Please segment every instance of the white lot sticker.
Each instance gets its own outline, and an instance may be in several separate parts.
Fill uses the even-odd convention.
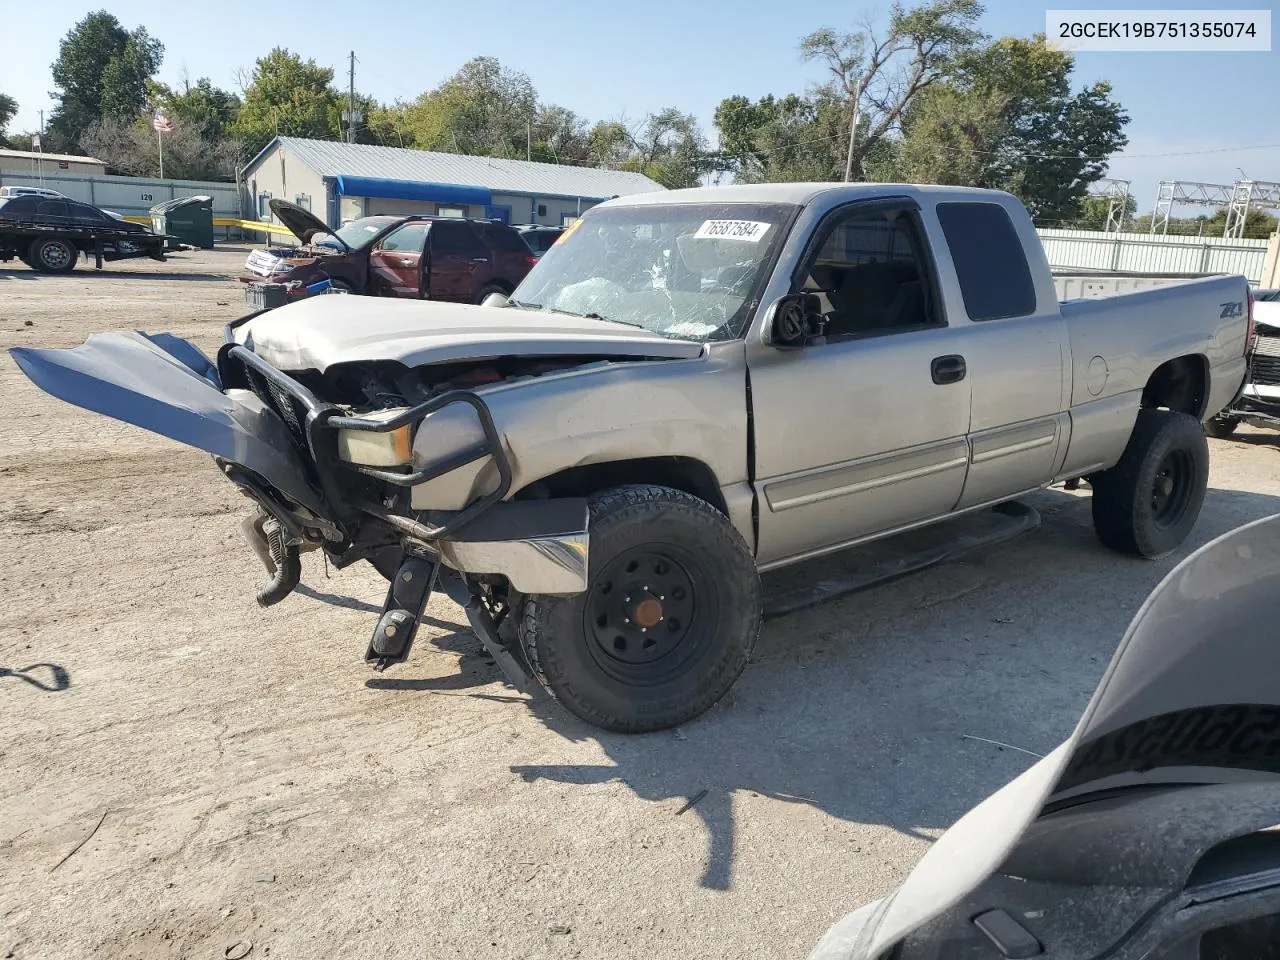
[[[755,243],[762,239],[770,227],[769,223],[741,220],[706,220],[693,236],[697,239],[732,239]]]

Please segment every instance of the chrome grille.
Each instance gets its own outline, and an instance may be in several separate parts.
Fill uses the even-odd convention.
[[[1280,386],[1280,337],[1258,335],[1255,341],[1252,367],[1251,382],[1268,386]]]

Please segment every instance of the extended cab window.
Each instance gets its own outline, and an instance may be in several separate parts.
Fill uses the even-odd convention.
[[[379,248],[383,251],[389,251],[421,253],[424,247],[429,224],[422,222],[417,222],[408,224],[392,232],[381,241]]]
[[[907,211],[890,211],[867,215],[856,212],[833,223],[801,272],[799,289],[818,295],[827,324],[827,337],[836,338],[922,327],[940,322],[932,310],[927,271],[915,215]]]
[[[980,321],[1025,316],[1036,312],[1036,298],[1034,285],[1023,247],[1008,213],[998,204],[986,202],[949,202],[938,204],[936,210],[956,271],[967,315],[971,320]]]

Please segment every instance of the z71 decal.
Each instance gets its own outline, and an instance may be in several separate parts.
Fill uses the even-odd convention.
[[[1230,302],[1221,304],[1221,308],[1220,319],[1230,319],[1239,317],[1243,315],[1243,304],[1240,302]]]

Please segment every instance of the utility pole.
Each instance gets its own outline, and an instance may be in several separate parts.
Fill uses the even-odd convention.
[[[38,171],[38,180],[41,186],[43,186],[43,140],[45,132],[44,117],[44,110],[39,110],[40,128],[40,134],[36,139],[36,143],[38,147],[38,159],[37,163]]]
[[[852,111],[844,181],[848,182],[852,180],[854,154],[857,130],[860,118],[860,99],[863,87],[863,82],[860,78],[854,93],[852,107]]]
[[[531,120],[527,120],[527,160],[531,161]]]
[[[356,125],[364,118],[356,111],[354,78],[356,59],[355,51],[351,51],[349,57],[349,103],[348,110],[343,113],[342,117],[347,123],[347,143],[355,143],[356,137]]]

